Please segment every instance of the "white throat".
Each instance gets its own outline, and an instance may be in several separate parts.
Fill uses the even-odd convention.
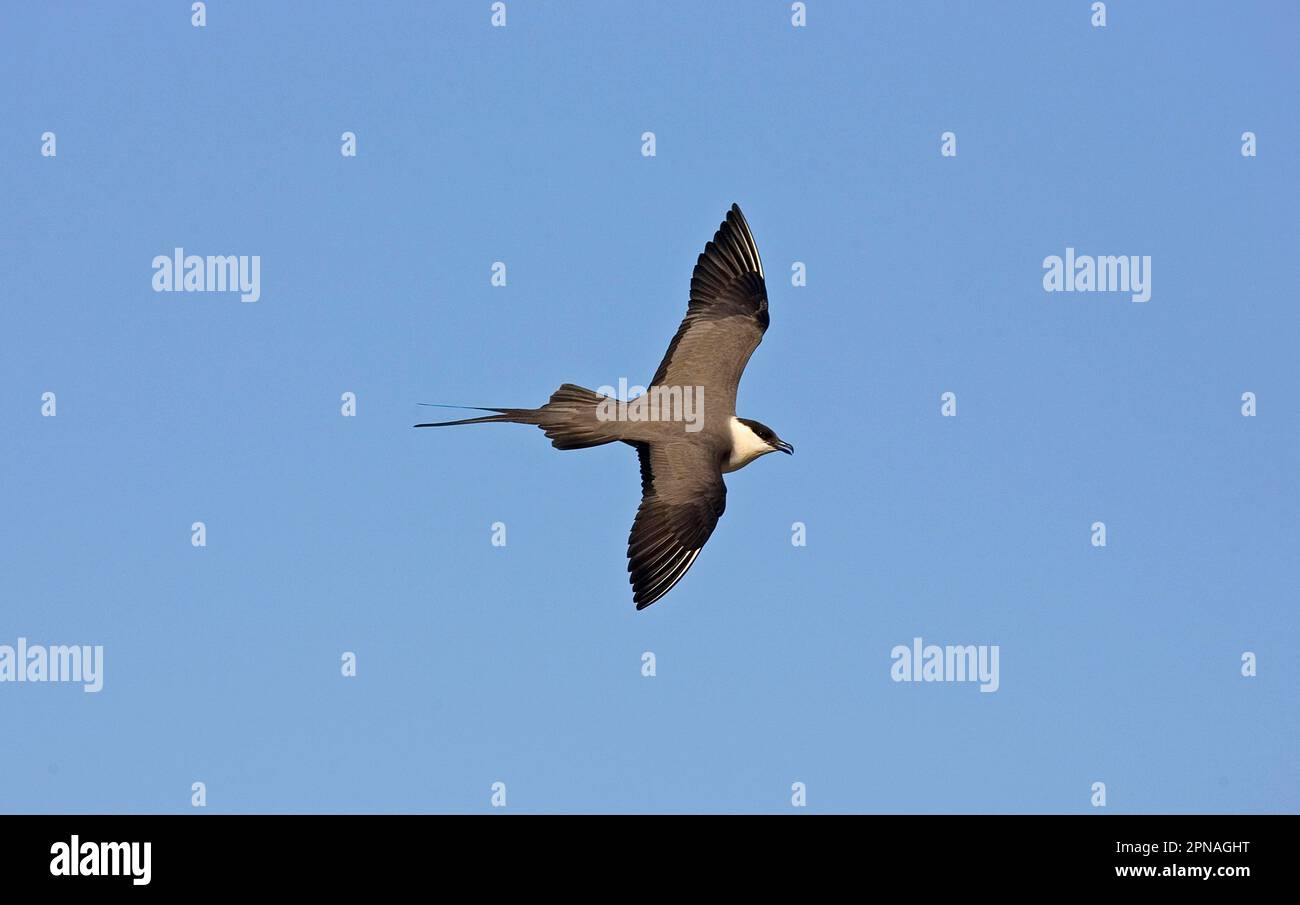
[[[725,473],[734,472],[761,456],[775,450],[760,438],[746,425],[733,415],[730,421],[732,447],[729,459],[724,464],[721,470]]]

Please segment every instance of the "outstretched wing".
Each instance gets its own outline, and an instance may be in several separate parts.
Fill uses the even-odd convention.
[[[665,595],[689,570],[724,512],[726,491],[717,456],[709,445],[680,440],[663,443],[637,444],[641,468],[643,497],[630,534],[628,552],[630,578],[637,610],[644,609]]]
[[[734,414],[736,390],[746,364],[760,342],[770,320],[762,265],[752,233],[738,206],[733,204],[723,223],[699,257],[693,273],[688,311],[652,380],[651,386],[703,386],[709,395],[709,405],[726,418]]]

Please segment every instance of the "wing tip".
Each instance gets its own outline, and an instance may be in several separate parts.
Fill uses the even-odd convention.
[[[739,246],[736,250],[745,265],[750,268],[761,277],[765,277],[763,265],[752,230],[738,204],[733,202],[723,223],[714,238],[715,243],[723,240],[728,226],[734,234],[735,244]]]
[[[694,549],[684,549],[680,558],[664,572],[652,575],[648,585],[638,588],[636,583],[637,577],[634,573],[630,578],[633,584],[634,594],[633,601],[638,611],[645,609],[664,597],[677,586],[690,570],[702,551],[702,546]]]
[[[669,587],[647,599],[641,599],[643,595],[639,592],[635,593],[633,600],[637,611],[643,610],[657,602],[665,596],[677,582],[673,582]],[[681,581],[679,576],[678,581]]]

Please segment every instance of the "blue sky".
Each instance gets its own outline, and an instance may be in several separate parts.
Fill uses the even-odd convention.
[[[1106,28],[1090,27],[1089,3],[809,3],[807,28],[791,28],[789,3],[509,3],[506,28],[490,27],[488,2],[421,4],[214,3],[197,29],[184,2],[6,7],[0,35],[0,263],[6,286],[0,361],[3,412],[0,643],[103,644],[105,688],[0,683],[0,810],[191,812],[191,783],[206,783],[208,811],[488,812],[491,783],[507,783],[508,811],[791,811],[791,783],[806,783],[808,812],[1091,812],[1092,783],[1106,783],[1107,812],[1252,812],[1300,810],[1296,578],[1300,200],[1297,9],[1292,3],[1109,3]],[[798,447],[728,477],[728,511],[689,576],[655,607],[634,611],[623,555],[640,492],[634,453],[622,445],[560,454],[534,429],[506,425],[416,432],[422,402],[537,406],[563,381],[591,386],[648,380],[685,309],[691,265],[733,200],[744,208],[767,266],[772,325],[744,377],[738,407]],[[1001,687],[890,681],[891,649],[918,636],[937,644],[998,644]],[[260,255],[262,297],[151,291],[151,260],[180,246],[197,255]],[[1077,253],[1152,257],[1152,297],[1043,291],[1043,258]],[[490,286],[491,262],[507,263],[508,286]],[[358,675],[340,676],[341,652],[356,651]],[[340,416],[341,393],[356,393],[357,417]],[[343,131],[357,134],[357,157],[339,154]],[[1258,676],[1241,676],[1242,652],[1258,655]],[[958,416],[940,416],[942,393],[957,394]],[[957,157],[940,155],[942,132],[956,133]],[[207,547],[191,546],[192,522],[207,525]],[[657,156],[641,156],[642,132],[656,133]],[[807,286],[791,286],[792,262],[806,263]],[[1256,133],[1258,156],[1242,156],[1242,132]],[[43,132],[56,133],[57,157],[41,156]],[[641,676],[642,652],[655,652],[657,676]],[[1256,393],[1258,415],[1242,417],[1242,393]],[[807,546],[791,545],[791,523],[807,525]],[[507,546],[490,544],[492,523],[506,523]],[[56,393],[57,416],[41,417],[44,392]]]

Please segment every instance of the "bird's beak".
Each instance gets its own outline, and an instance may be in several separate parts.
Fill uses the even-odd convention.
[[[791,444],[778,440],[775,448],[782,452],[791,455],[793,454],[794,448]]]

